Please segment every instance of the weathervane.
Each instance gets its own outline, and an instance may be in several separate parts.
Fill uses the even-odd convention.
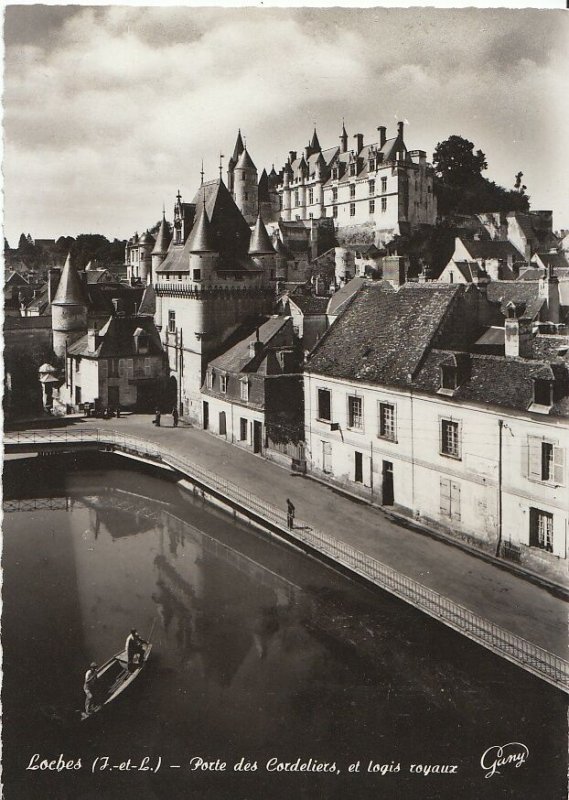
[[[201,185],[203,185],[204,179],[204,166],[203,159],[202,157],[201,166],[201,173],[200,171],[201,179]]]
[[[223,169],[222,160],[224,157],[224,155],[220,153],[219,158],[219,168],[220,182],[222,179],[222,173]]]

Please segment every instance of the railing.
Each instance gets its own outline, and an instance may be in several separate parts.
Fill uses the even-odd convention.
[[[221,477],[162,446],[157,446],[137,437],[124,435],[111,430],[76,428],[77,429],[24,431],[5,434],[5,447],[28,445],[41,449],[42,445],[67,444],[71,446],[82,443],[97,442],[104,448],[110,447],[158,461],[172,467],[200,485],[201,491],[217,494],[302,543],[354,572],[485,647],[569,694],[569,662],[481,617],[446,597],[389,567],[350,545],[310,526],[297,519],[292,530],[287,527],[286,514],[236,484]]]

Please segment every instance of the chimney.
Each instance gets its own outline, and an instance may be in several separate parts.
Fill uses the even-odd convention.
[[[309,144],[305,146],[304,151],[305,159],[308,163],[308,160],[312,152],[310,145],[311,144]]]
[[[97,330],[93,328],[88,330],[88,352],[93,353],[96,351],[98,344]]]
[[[548,263],[544,276],[540,278],[538,292],[540,298],[544,298],[547,302],[547,307],[548,321],[557,324],[560,322],[560,305],[559,280],[555,274],[552,266]]]
[[[359,155],[363,148],[364,144],[363,145],[364,139],[364,135],[360,133],[358,133],[353,136],[356,140],[356,153]]]
[[[256,334],[256,340],[249,342],[249,354],[250,358],[254,358],[254,357],[262,352],[263,348],[263,343],[259,339],[259,330],[257,327]]]
[[[290,150],[292,151],[289,151],[289,160],[291,164],[296,160],[297,156],[297,153],[298,152]]]
[[[531,319],[527,318],[518,318],[513,316],[505,319],[505,357],[511,357],[531,358],[532,354],[532,340],[533,340]]]
[[[386,139],[386,127],[384,126],[380,126],[377,129],[379,132],[380,137],[379,142],[380,149],[381,148],[385,145]]]
[[[399,121],[397,126],[398,128],[398,137],[403,138],[404,123],[401,121]]]

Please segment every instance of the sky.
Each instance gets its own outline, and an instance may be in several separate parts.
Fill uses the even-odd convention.
[[[282,167],[289,150],[302,150],[316,126],[322,147],[338,145],[343,117],[350,137],[362,132],[365,143],[378,141],[377,126],[384,125],[393,136],[398,120],[405,120],[405,142],[409,149],[425,149],[430,159],[437,143],[457,133],[485,152],[489,167],[484,176],[510,188],[521,169],[533,209],[554,209],[554,228],[569,228],[569,104],[566,85],[569,72],[569,15],[562,10],[446,9],[347,9],[163,8],[60,6],[7,6],[5,18],[4,121],[4,227],[10,245],[15,246],[22,231],[40,239],[90,232],[123,239],[154,224],[160,218],[163,202],[170,220],[177,190],[189,202],[199,186],[202,158],[206,180],[218,178],[220,152],[226,165],[240,127],[258,170]]]

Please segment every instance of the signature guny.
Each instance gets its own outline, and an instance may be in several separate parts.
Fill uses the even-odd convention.
[[[489,747],[482,755],[480,761],[480,765],[486,772],[485,777],[489,778],[496,774],[500,774],[500,768],[505,766],[514,765],[517,769],[524,764],[529,756],[529,750],[525,744],[518,742],[510,742],[503,745],[497,745]]]

